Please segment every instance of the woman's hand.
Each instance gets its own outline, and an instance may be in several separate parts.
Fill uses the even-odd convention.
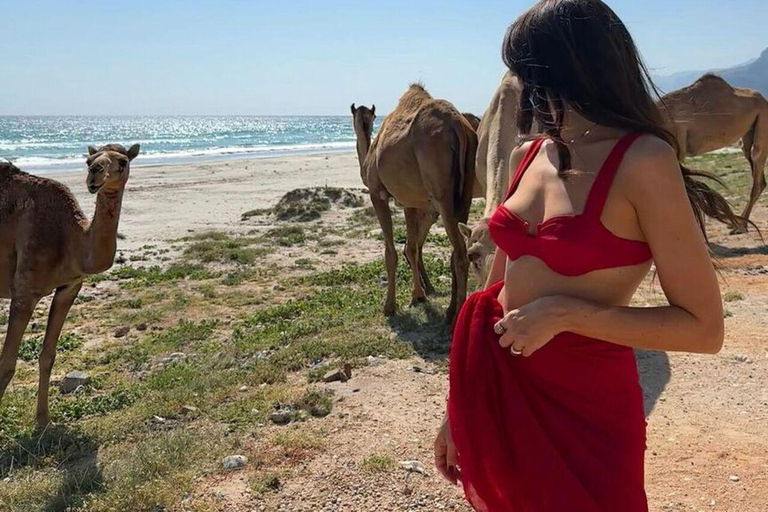
[[[449,423],[446,415],[434,442],[434,448],[435,466],[446,479],[455,485],[460,477],[458,466],[458,459],[456,449],[452,439]]]
[[[497,333],[502,334],[499,342],[502,347],[509,348],[513,355],[529,356],[542,347],[558,334],[565,330],[563,322],[566,301],[564,297],[554,296],[540,298],[521,307],[510,311],[493,327]]]

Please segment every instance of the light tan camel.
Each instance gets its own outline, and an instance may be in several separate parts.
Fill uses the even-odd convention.
[[[475,184],[474,169],[477,136],[468,121],[448,101],[435,99],[420,85],[411,85],[401,98],[395,110],[386,117],[376,138],[371,145],[374,109],[351,107],[357,138],[362,180],[368,189],[385,238],[385,255],[388,282],[384,313],[391,316],[396,311],[395,283],[397,262],[389,199],[394,198],[404,209],[407,230],[405,254],[413,275],[412,304],[424,301],[427,291],[431,288],[422,261],[422,248],[431,227],[438,215],[442,217],[445,229],[453,248],[452,259],[452,290],[451,301],[446,314],[446,321],[451,324],[466,297],[468,272],[468,263],[465,244],[457,225],[467,221]]]
[[[89,192],[98,194],[93,220],[89,222],[69,190],[58,181],[26,174],[10,163],[0,163],[0,298],[11,298],[7,333],[0,357],[0,401],[14,374],[20,343],[35,308],[40,299],[55,290],[49,314],[43,346],[39,359],[40,374],[37,398],[36,421],[40,427],[50,423],[48,403],[49,381],[56,354],[56,346],[65,320],[86,275],[101,273],[112,266],[116,249],[116,239],[124,188],[129,176],[129,163],[140,153],[138,143],[126,151],[123,146],[112,144],[96,149],[89,146],[87,185]]]
[[[747,231],[748,219],[755,204],[766,186],[765,166],[768,155],[768,101],[758,92],[750,89],[734,88],[723,79],[708,73],[689,86],[665,95],[661,101],[674,121],[673,131],[677,137],[685,156],[695,156],[729,146],[741,139],[743,152],[750,164],[753,181],[750,198],[741,215],[744,220],[737,226],[732,226],[732,233],[742,233]]]
[[[476,175],[480,188],[485,194],[485,206],[483,218],[470,229],[466,224],[460,224],[461,231],[467,242],[468,248],[468,257],[473,271],[481,281],[485,280],[487,267],[496,247],[488,231],[487,219],[491,216],[502,200],[510,181],[509,156],[518,143],[518,134],[516,122],[522,88],[519,78],[506,71],[477,130],[478,138],[478,147],[476,159]]]

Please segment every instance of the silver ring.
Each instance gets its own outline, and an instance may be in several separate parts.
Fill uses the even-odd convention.
[[[510,347],[510,351],[513,356],[517,356],[522,355],[523,352],[520,350],[516,350],[513,345]]]
[[[506,331],[507,329],[500,323],[496,323],[494,326],[494,332],[498,335],[502,335],[507,332]]]

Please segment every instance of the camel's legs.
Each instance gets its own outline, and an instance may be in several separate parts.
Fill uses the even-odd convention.
[[[424,211],[414,208],[405,208],[404,211],[406,222],[406,241],[404,253],[411,270],[413,283],[413,288],[411,306],[426,300],[425,286],[422,277],[420,261],[421,243],[420,221]]]
[[[752,175],[752,187],[749,200],[741,216],[744,219],[741,225],[735,228],[732,232],[739,233],[743,233],[747,231],[747,221],[755,204],[766,187],[765,169],[766,161],[768,158],[768,112],[759,114],[752,129],[744,137],[742,141],[742,148],[745,155],[750,164]]]
[[[387,271],[387,292],[384,307],[384,315],[393,315],[396,311],[396,299],[395,292],[397,261],[398,258],[394,242],[394,238],[391,214],[388,199],[384,201],[372,187],[370,195],[374,209],[379,221],[385,241],[385,259]]]
[[[423,247],[432,225],[436,222],[438,216],[437,212],[431,211],[424,211],[419,220],[419,249],[418,253],[419,257],[419,272],[427,295],[434,294],[434,288],[430,281],[423,262]]]
[[[72,284],[57,289],[53,299],[49,314],[44,341],[39,360],[40,373],[37,400],[36,423],[43,428],[50,422],[48,403],[50,376],[56,355],[56,348],[61,331],[69,311],[81,287],[81,283]]]
[[[423,246],[431,228],[437,218],[437,213],[433,211],[413,208],[406,208],[404,211],[406,219],[407,240],[404,250],[404,254],[413,274],[414,288],[411,305],[424,301],[425,295],[433,294],[434,288],[430,281],[423,263]]]
[[[3,395],[15,372],[17,356],[23,336],[36,305],[40,297],[20,296],[12,298],[10,308],[9,319],[6,336],[2,351],[0,354],[0,399],[2,399]]]

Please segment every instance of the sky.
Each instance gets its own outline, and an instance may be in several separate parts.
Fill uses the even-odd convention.
[[[62,0],[56,1],[0,0],[3,31],[0,40],[0,115],[347,115],[350,103],[377,104],[377,112],[389,112],[410,82],[422,81],[434,96],[450,100],[461,110],[482,115],[504,71],[499,52],[506,27],[531,4],[533,0],[206,0]],[[764,0],[607,0],[631,31],[650,69],[661,76],[682,71],[728,67],[756,58],[768,45],[768,3]]]

